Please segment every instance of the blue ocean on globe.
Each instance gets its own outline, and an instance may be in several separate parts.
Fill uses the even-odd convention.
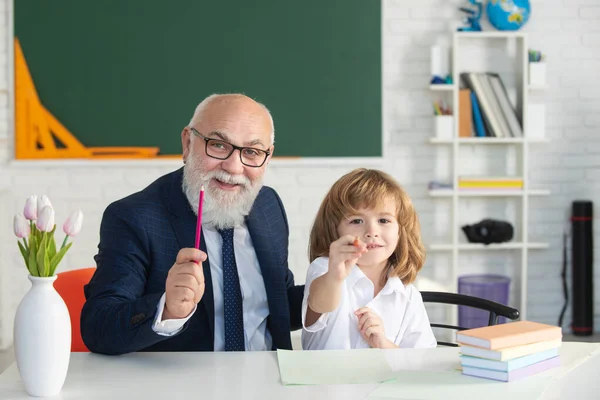
[[[486,11],[490,22],[497,30],[512,31],[520,29],[529,19],[531,10],[529,0],[488,0]]]

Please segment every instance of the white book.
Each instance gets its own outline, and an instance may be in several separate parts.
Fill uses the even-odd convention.
[[[513,137],[523,137],[523,131],[514,109],[511,103],[505,88],[502,83],[501,78],[496,74],[489,74],[489,80],[508,124]]]
[[[507,372],[525,367],[545,360],[551,358],[558,356],[559,352],[558,348],[548,350],[506,361],[497,361],[475,357],[467,356],[464,355],[460,356],[461,360],[461,365],[464,367],[472,367],[491,370]]]
[[[463,367],[463,375],[466,375],[490,379],[507,382],[516,380],[545,371],[549,369],[558,367],[561,363],[560,357],[557,356],[529,366],[519,369],[507,372],[489,370],[470,367]]]
[[[468,181],[505,181],[509,180],[510,181],[523,180],[523,177],[519,176],[459,176],[458,179],[465,182]]]
[[[517,358],[536,353],[555,348],[559,348],[562,344],[562,338],[553,340],[538,342],[525,345],[512,347],[496,350],[490,350],[482,348],[462,345],[460,347],[460,353],[463,355],[484,358],[492,360],[503,361],[511,360]]]
[[[512,134],[507,121],[503,112],[501,106],[493,88],[491,82],[489,75],[485,73],[479,73],[480,82],[482,83],[483,88],[490,103],[491,108],[494,115],[497,119],[501,133],[502,134],[497,136],[507,137],[511,137]]]

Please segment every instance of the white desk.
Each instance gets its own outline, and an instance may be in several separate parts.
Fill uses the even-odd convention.
[[[340,399],[349,400],[366,398],[376,388],[378,384],[317,386],[283,386],[280,381],[276,352],[218,353],[135,353],[122,356],[106,356],[88,353],[72,353],[67,379],[58,399],[189,399],[278,399],[293,400]],[[600,391],[600,355],[596,355],[580,365],[554,384],[552,389],[546,392],[544,399],[598,399]],[[436,349],[418,350],[396,350],[386,351],[386,356],[393,368],[417,370],[444,369],[453,365],[459,366],[458,349],[441,347]],[[0,377],[0,400],[27,399],[16,365],[14,362]],[[565,342],[561,351],[567,353],[577,344]],[[452,398],[451,393],[447,393],[448,398]]]

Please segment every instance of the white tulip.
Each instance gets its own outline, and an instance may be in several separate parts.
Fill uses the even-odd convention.
[[[55,212],[51,206],[46,206],[41,209],[37,220],[36,225],[39,230],[43,232],[50,232],[54,229],[55,221]]]
[[[30,234],[31,230],[29,222],[23,214],[21,213],[14,216],[14,222],[13,226],[15,235],[19,238],[28,238]]]
[[[48,197],[44,194],[37,199],[37,207],[38,213],[46,206],[48,206],[52,208],[52,205]]]
[[[37,219],[37,209],[38,211],[37,205],[38,199],[36,195],[30,195],[26,201],[24,209],[24,217],[28,220],[33,221]]]
[[[67,236],[72,237],[76,236],[81,230],[83,221],[83,214],[81,210],[77,210],[69,216],[63,225],[63,231]]]

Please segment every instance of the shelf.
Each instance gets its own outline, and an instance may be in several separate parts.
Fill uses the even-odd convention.
[[[455,33],[457,37],[462,38],[500,38],[505,39],[520,38],[524,38],[527,34],[523,32],[511,31],[486,31],[472,32],[468,31],[464,32],[458,31]]]
[[[455,85],[451,84],[430,84],[429,88],[433,91],[453,91],[455,87]]]
[[[456,88],[454,84],[430,84],[429,89],[432,91],[452,91]],[[528,89],[531,90],[537,90],[539,91],[546,90],[550,87],[546,84],[547,85],[528,85]]]
[[[529,170],[529,152],[552,140],[544,137],[544,132],[540,131],[538,135],[521,124],[522,130],[513,132],[519,137],[513,137],[509,120],[514,123],[514,118],[501,112],[496,118],[505,119],[497,121],[501,125],[494,127],[507,135],[499,137],[460,136],[459,125],[456,112],[452,129],[434,131],[433,126],[444,120],[431,121],[432,131],[429,137],[424,139],[428,144],[445,146],[440,165],[446,172],[448,181],[426,187],[437,211],[441,211],[447,219],[443,224],[449,226],[448,235],[428,244],[427,250],[448,259],[449,265],[448,278],[455,290],[457,278],[462,269],[461,261],[457,255],[477,256],[483,258],[508,255],[518,268],[509,267],[506,272],[517,282],[516,294],[522,319],[527,319],[529,252],[536,252],[551,247],[548,243],[536,242],[527,228],[510,242],[486,245],[468,242],[459,223],[461,214],[474,214],[470,202],[484,207],[487,215],[494,214],[496,209],[507,207],[514,211],[513,223],[517,226],[528,227],[533,223],[530,219],[531,203],[551,194],[548,186],[533,184],[525,178],[524,185],[500,188],[487,187],[465,188],[458,184],[461,174],[482,170],[502,171],[502,164],[506,164],[506,169],[524,176]],[[529,54],[528,33],[523,31],[503,31],[492,30],[479,32],[453,32],[448,70],[452,72],[453,85],[429,86],[429,97],[450,97],[458,103],[461,76],[461,72],[488,72],[501,67],[500,75],[510,91],[515,91],[516,97],[508,99],[517,116],[529,115],[528,107],[542,100],[553,82],[529,80]],[[491,87],[493,94],[487,107],[480,106],[481,112],[497,112],[497,106],[506,105],[506,98],[498,104],[494,101],[495,89]],[[451,325],[458,324],[457,313],[451,313]],[[488,267],[484,261],[482,269]],[[454,109],[458,109],[457,104],[453,104]]]
[[[458,250],[467,251],[476,251],[507,250],[524,249],[522,248],[535,249],[545,249],[549,247],[549,243],[531,242],[525,244],[521,242],[508,242],[506,243],[495,243],[487,245],[476,243],[461,243],[457,245]],[[452,244],[433,244],[427,247],[429,251],[453,251],[454,245]]]
[[[550,191],[541,189],[540,189],[526,191],[520,190],[478,190],[460,191],[456,194],[460,197],[519,197],[525,194],[532,196],[545,196],[550,195]],[[454,189],[435,189],[433,190],[429,190],[429,195],[433,197],[452,197],[454,193]]]
[[[467,138],[467,137],[458,138],[444,139],[432,137],[428,139],[429,143],[434,144],[452,144],[456,142],[464,144],[478,145],[519,144],[526,142],[529,143],[544,143],[550,140],[546,138],[533,138],[529,139],[521,138],[500,138],[490,137],[483,138],[471,137]]]
[[[546,84],[544,85],[528,85],[528,89],[531,90],[539,90],[539,91],[543,90],[547,90],[549,87],[550,86]]]

